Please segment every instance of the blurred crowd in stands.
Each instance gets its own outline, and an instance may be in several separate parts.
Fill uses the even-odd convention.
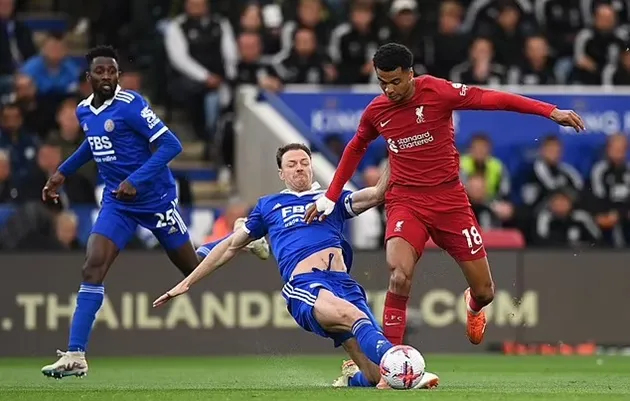
[[[227,0],[111,0],[105,1],[65,0],[0,0],[0,203],[35,204],[48,175],[83,141],[83,133],[73,112],[78,102],[90,93],[81,56],[87,46],[111,44],[121,53],[122,87],[140,91],[155,105],[162,106],[166,120],[176,110],[186,111],[195,136],[206,145],[205,159],[219,158],[227,165],[233,160],[232,136],[234,88],[244,83],[277,92],[286,84],[362,84],[375,82],[370,58],[380,44],[393,41],[407,45],[414,53],[416,74],[428,73],[467,84],[489,85],[506,84],[537,85],[568,84],[617,86],[630,84],[630,52],[625,52],[630,22],[630,0]],[[630,238],[630,173],[626,159],[626,136],[611,136],[605,159],[595,165],[590,176],[583,179],[572,167],[559,162],[563,144],[554,136],[543,139],[539,158],[525,175],[514,181],[500,161],[491,155],[492,143],[481,133],[462,159],[462,175],[483,228],[518,227],[531,245],[586,244],[623,247]],[[12,216],[13,228],[0,231],[0,247],[8,248],[47,241],[17,241],[16,227],[52,239],[51,247],[77,248],[77,217],[68,210],[69,205],[98,205],[96,165],[90,163],[68,182],[54,219],[29,231],[24,219]],[[66,26],[36,40],[35,29],[23,16],[44,4],[49,4],[49,11],[65,14]],[[193,204],[185,176],[178,178],[183,206]],[[367,184],[377,181],[379,168],[366,168],[362,173]],[[36,222],[42,211],[37,206],[20,210]],[[228,216],[247,213],[242,204],[228,205]],[[87,38],[84,48],[73,44],[76,38]],[[522,203],[512,203],[516,190]]]

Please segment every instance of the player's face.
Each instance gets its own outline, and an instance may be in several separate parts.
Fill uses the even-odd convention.
[[[311,188],[313,176],[311,161],[310,157],[304,150],[290,150],[285,153],[282,158],[281,168],[279,172],[280,179],[285,183],[287,188],[294,191],[299,192],[307,191]]]
[[[384,71],[377,68],[376,71],[381,89],[386,96],[392,101],[397,102],[405,100],[412,94],[413,75],[413,71],[405,69],[399,68],[393,71]]]
[[[90,67],[90,70],[87,75],[87,78],[91,85],[93,92],[98,94],[107,99],[114,96],[119,77],[119,71],[117,62],[113,58],[103,57],[96,57],[93,61]]]

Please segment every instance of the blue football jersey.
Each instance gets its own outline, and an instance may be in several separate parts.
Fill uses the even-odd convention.
[[[258,239],[268,234],[272,252],[276,259],[283,280],[287,282],[298,263],[314,253],[330,247],[336,247],[343,250],[344,258],[347,268],[351,269],[352,259],[352,251],[343,234],[344,224],[346,220],[356,216],[352,209],[351,191],[344,191],[338,201],[333,213],[322,222],[317,221],[309,224],[304,221],[307,208],[319,197],[324,195],[324,190],[320,188],[318,184],[314,184],[310,191],[297,193],[287,190],[260,198],[249,216],[244,229],[253,238]]]
[[[104,183],[103,204],[111,203],[118,204],[130,211],[150,211],[158,204],[171,201],[176,195],[176,186],[175,181],[168,167],[164,168],[151,183],[137,189],[138,194],[133,202],[117,200],[112,193],[119,185],[146,162],[152,155],[151,144],[169,129],[154,112],[140,94],[118,87],[114,96],[98,108],[92,106],[93,95],[82,101],[77,107],[76,114],[89,144],[100,175]]]

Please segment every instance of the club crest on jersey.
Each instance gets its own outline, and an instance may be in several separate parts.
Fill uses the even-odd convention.
[[[421,107],[417,107],[415,112],[417,117],[416,121],[418,122],[416,123],[422,123],[424,122],[424,118],[423,113],[424,106],[419,106]]]
[[[109,119],[107,120],[106,120],[104,124],[104,128],[106,132],[113,132],[115,128],[115,124],[114,124],[113,120]]]

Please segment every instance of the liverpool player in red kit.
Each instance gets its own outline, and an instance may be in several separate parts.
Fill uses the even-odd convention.
[[[426,75],[414,78],[412,69],[413,59],[411,52],[402,45],[390,43],[379,48],[372,59],[383,94],[375,98],[364,111],[357,132],[345,149],[329,189],[307,212],[306,219],[311,223],[319,214],[321,219],[331,213],[344,185],[351,178],[371,141],[382,135],[388,144],[391,175],[385,202],[387,216],[386,239],[386,259],[391,272],[385,304],[383,323],[385,336],[394,344],[401,344],[406,327],[406,309],[415,266],[429,237],[457,261],[469,285],[464,294],[468,312],[467,335],[471,343],[479,344],[483,339],[487,319],[482,308],[493,301],[494,286],[479,226],[459,177],[459,154],[455,146],[452,110],[503,110],[536,115],[551,119],[560,125],[573,127],[577,132],[584,129],[583,121],[575,112],[557,109],[554,105],[512,94],[467,86]]]

